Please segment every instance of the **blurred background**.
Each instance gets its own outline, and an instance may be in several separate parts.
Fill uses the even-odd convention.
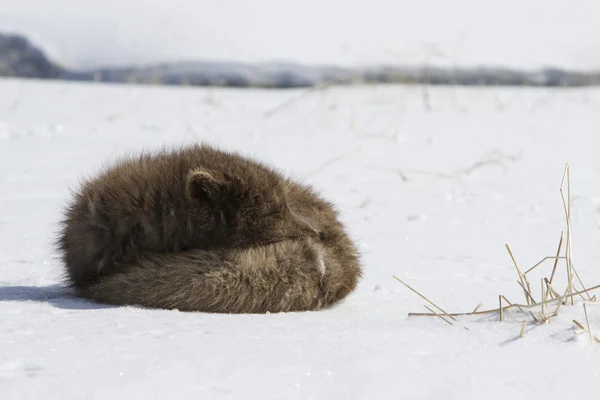
[[[71,79],[206,85],[263,86],[307,86],[328,82],[348,83],[364,81],[388,82],[425,81],[432,83],[568,85],[577,84],[595,84],[600,63],[600,36],[596,34],[600,12],[600,3],[594,0],[551,1],[419,0],[307,0],[303,1],[259,0],[148,1],[143,0],[21,0],[1,2],[0,12],[0,75]]]

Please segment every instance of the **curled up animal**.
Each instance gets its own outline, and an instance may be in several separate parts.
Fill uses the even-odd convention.
[[[358,251],[346,232],[334,206],[317,194],[313,188],[287,177],[264,164],[232,152],[226,152],[207,145],[193,145],[184,147],[125,157],[84,182],[67,205],[56,245],[64,263],[66,280],[79,296],[107,304],[225,313],[253,313],[318,310],[339,302],[355,289],[362,273]]]

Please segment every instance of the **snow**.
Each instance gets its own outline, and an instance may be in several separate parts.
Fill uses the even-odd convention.
[[[453,327],[436,318],[408,317],[409,312],[426,312],[421,299],[391,277],[396,274],[450,312],[471,310],[481,301],[484,308],[496,308],[499,294],[523,304],[516,273],[503,244],[509,243],[522,269],[555,252],[560,233],[565,227],[559,187],[565,163],[571,163],[573,260],[586,286],[600,284],[600,168],[598,128],[600,121],[600,90],[499,89],[381,86],[333,88],[319,91],[148,87],[12,80],[0,80],[0,391],[2,400],[207,398],[212,399],[336,399],[340,398],[481,399],[577,398],[595,392],[598,380],[597,345],[590,345],[587,334],[575,335],[572,319],[585,323],[581,302],[561,309],[559,316],[543,326],[528,322],[523,339],[518,339],[524,314],[507,312],[503,324],[496,315],[461,318]],[[336,308],[318,312],[257,315],[222,315],[104,306],[74,298],[60,286],[61,266],[51,246],[62,208],[79,179],[124,152],[201,140],[256,156],[317,187],[343,211],[343,218],[363,254],[365,275],[358,289]],[[600,309],[590,306],[590,324],[600,333]],[[539,296],[538,277],[532,290]]]
[[[600,37],[597,33],[597,20],[600,4],[596,0],[548,1],[540,0],[495,2],[475,0],[372,0],[367,2],[358,0],[312,0],[296,1],[258,0],[251,2],[244,0],[163,1],[125,0],[22,0],[1,2],[0,7],[0,26],[2,30],[24,34],[43,47],[52,58],[72,68],[138,64],[187,60],[239,62],[257,62],[286,61],[310,64],[331,64],[350,67],[377,64],[411,65],[430,64],[444,66],[496,65],[519,68],[538,68],[550,65],[566,68],[598,68],[600,64]]]

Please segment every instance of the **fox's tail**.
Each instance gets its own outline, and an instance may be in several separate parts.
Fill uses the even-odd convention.
[[[135,305],[157,308],[224,313],[254,313],[317,310],[339,301],[354,288],[356,281],[340,280],[332,271],[340,268],[332,258],[333,270],[329,272],[327,251],[321,244],[308,240],[295,240],[251,248],[213,251],[197,250],[174,254],[148,254],[136,257],[135,262],[119,264],[110,274],[102,275],[81,287],[76,287],[78,294],[86,298],[113,305]]]

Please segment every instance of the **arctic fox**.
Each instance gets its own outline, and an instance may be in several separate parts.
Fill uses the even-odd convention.
[[[122,159],[97,177],[84,183],[68,207],[57,244],[65,265],[68,280],[80,296],[111,304],[136,304],[148,307],[173,308],[190,311],[227,312],[232,313],[294,311],[318,309],[339,301],[354,289],[361,274],[358,252],[344,231],[333,205],[320,198],[309,186],[296,183],[263,164],[235,153],[222,151],[207,145],[194,145],[183,148]]]

